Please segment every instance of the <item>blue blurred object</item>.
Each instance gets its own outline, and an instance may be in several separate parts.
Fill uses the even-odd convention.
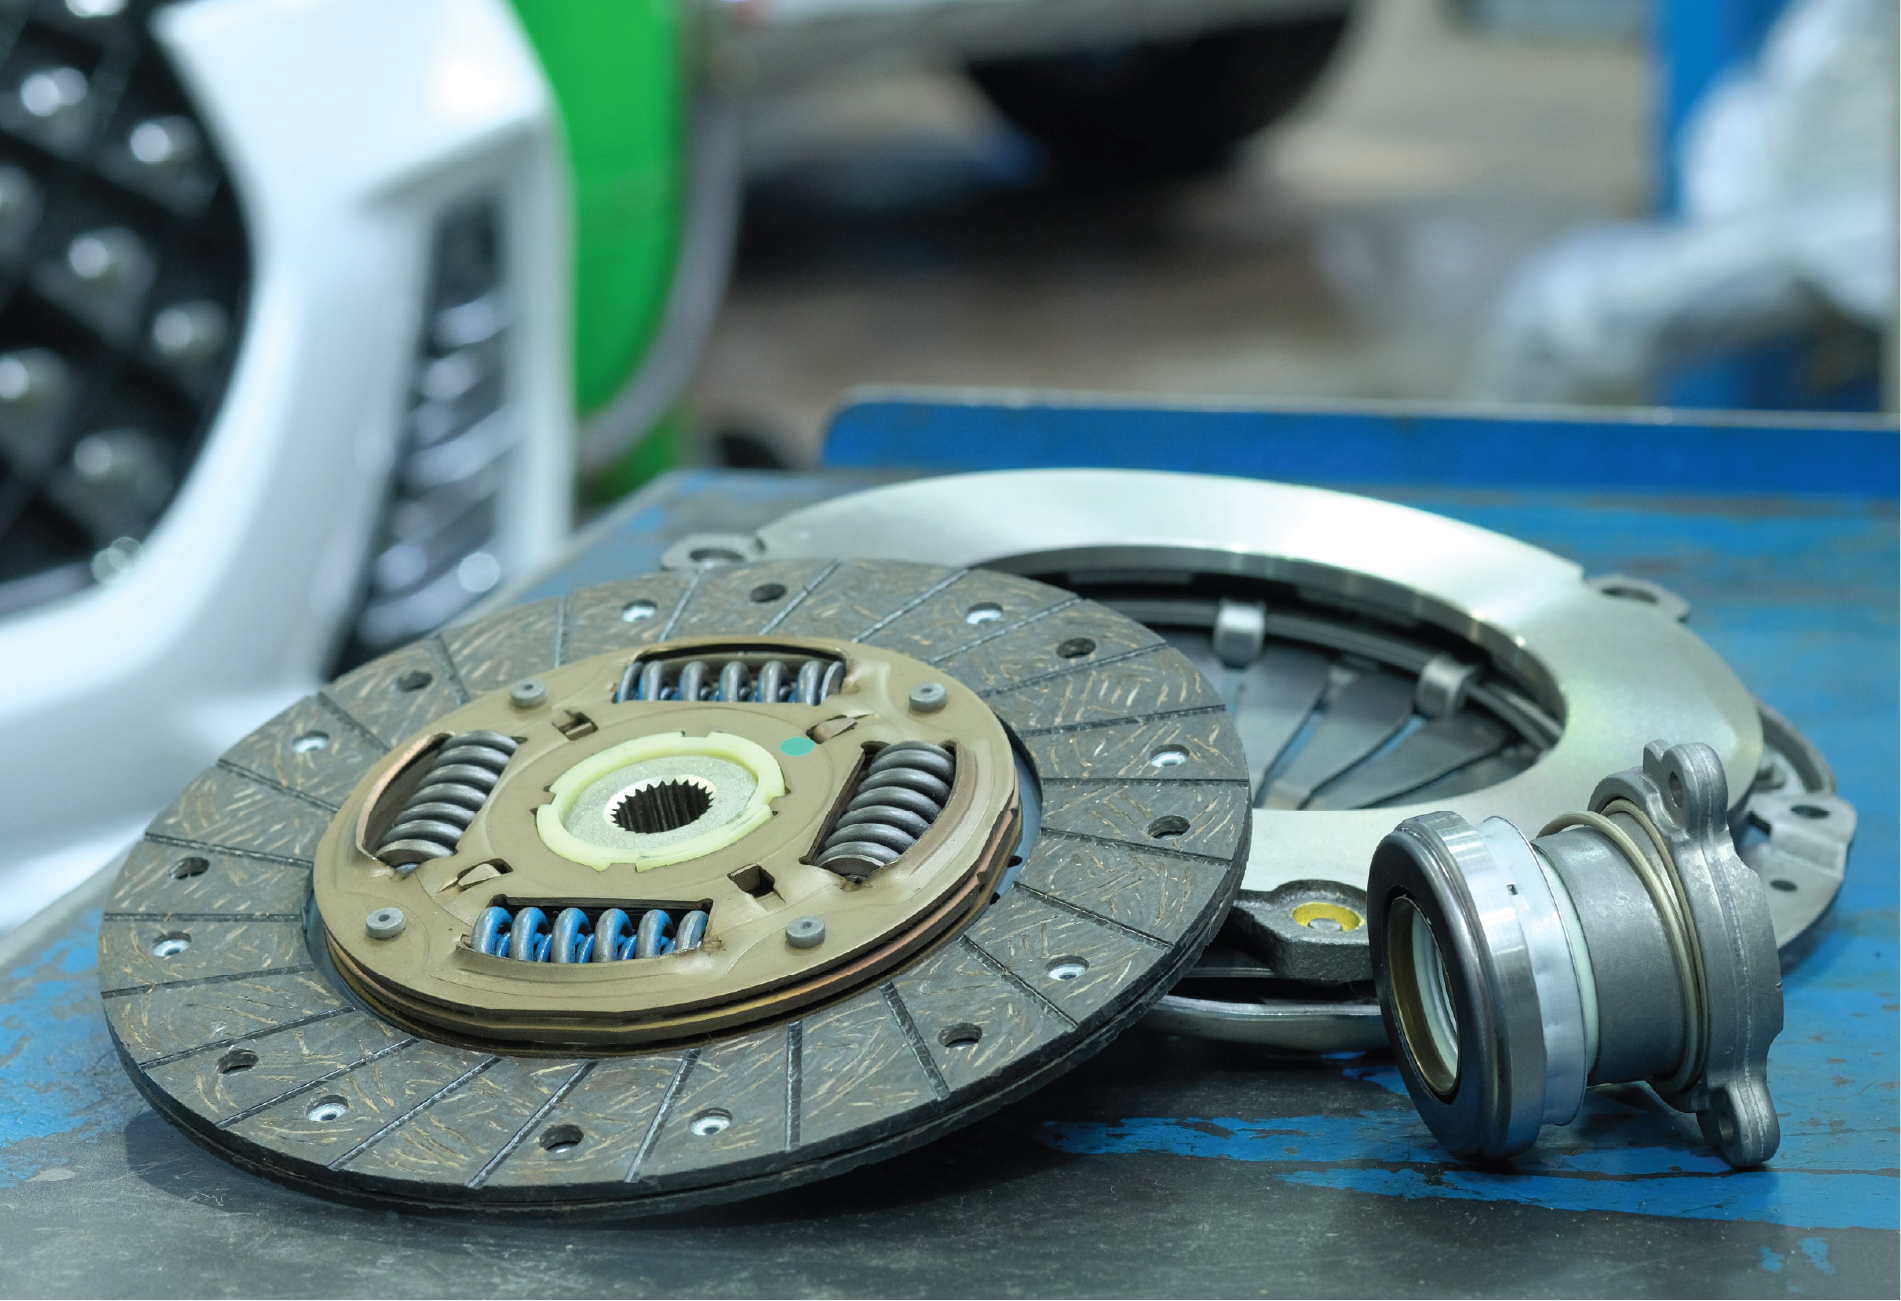
[[[1893,0],[1662,0],[1657,13],[1659,214],[1651,220],[1582,226],[1529,257],[1499,293],[1475,347],[1465,391],[1485,400],[1553,403],[1654,401],[1673,408],[1870,411],[1891,400],[1882,377],[1894,345],[1896,18]]]
[[[1759,57],[1765,38],[1787,6],[1789,0],[1659,0],[1654,14],[1659,116],[1659,211],[1680,216],[1683,204],[1683,131],[1696,108],[1724,77]],[[1784,340],[1669,365],[1658,379],[1655,395],[1661,403],[1680,408],[1866,411],[1880,410],[1880,387],[1873,375],[1858,375],[1841,384],[1817,383],[1804,341]]]
[[[1375,485],[1418,483],[1463,487],[1867,494],[1892,497],[1901,471],[1893,417],[1709,414],[1668,411],[1490,410],[1392,405],[1279,407],[1196,403],[1127,405],[1085,396],[866,389],[833,417],[821,461],[830,469],[902,468],[939,473],[1041,467],[1134,468],[1220,474],[1308,483]]]
[[[1735,352],[1727,352],[1667,366],[1658,383],[1658,400],[1669,407],[1686,410],[1820,411],[1864,414],[1880,410],[1880,378],[1870,369],[1859,369],[1833,383],[1818,381],[1817,344],[1811,339],[1790,339]]]
[[[1656,0],[1653,16],[1657,88],[1659,192],[1658,207],[1663,212],[1678,212],[1681,203],[1679,135],[1698,103],[1723,75],[1741,63],[1755,58],[1769,30],[1789,0]]]

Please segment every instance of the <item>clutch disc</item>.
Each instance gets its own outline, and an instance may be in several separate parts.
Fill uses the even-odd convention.
[[[1493,532],[1388,502],[1295,485],[1156,472],[1052,470],[946,476],[891,485],[822,502],[726,544],[727,554],[876,556],[1003,569],[1053,582],[1142,621],[1193,660],[1233,713],[1245,746],[1256,833],[1242,893],[1228,926],[1194,973],[1150,1018],[1156,1029],[1308,1049],[1370,1048],[1386,1041],[1371,987],[1364,887],[1374,847],[1402,819],[1438,810],[1537,824],[1553,808],[1581,807],[1598,782],[1654,740],[1706,742],[1718,753],[1734,798],[1729,821],[1745,862],[1767,881],[1777,944],[1788,946],[1823,914],[1839,889],[1856,821],[1823,757],[1787,722],[1755,699],[1721,658],[1682,624],[1688,605],[1654,584],[1617,575],[1588,580],[1575,563]],[[684,563],[707,549],[689,538],[669,557]]]
[[[235,747],[155,821],[122,870],[100,934],[101,989],[116,1046],[143,1094],[196,1141],[244,1167],[322,1194],[409,1207],[504,1209],[620,1204],[661,1210],[771,1190],[902,1150],[975,1118],[1071,1066],[1142,1015],[1215,934],[1238,889],[1250,832],[1243,748],[1218,694],[1159,634],[1101,606],[1022,577],[900,563],[793,561],[652,575],[497,614],[381,658],[288,709]]]

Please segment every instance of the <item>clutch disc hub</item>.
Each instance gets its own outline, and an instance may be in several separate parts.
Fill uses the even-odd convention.
[[[343,806],[317,850],[313,892],[337,968],[358,994],[394,1019],[467,1037],[551,1045],[631,1043],[681,1037],[784,1014],[878,975],[987,902],[1017,844],[1021,819],[1012,751],[1002,725],[971,689],[907,655],[817,638],[669,642],[634,659],[609,652],[479,696],[373,767]],[[455,804],[453,771],[484,748],[501,761],[491,786]],[[854,843],[888,852],[889,864],[825,853]],[[446,816],[454,838],[427,839],[432,821]],[[923,713],[907,700],[925,686],[934,708]],[[401,931],[387,935],[390,909],[404,917]]]
[[[1251,831],[1242,743],[1219,696],[1160,635],[1104,607],[1024,577],[902,563],[810,560],[653,574],[502,612],[384,656],[285,711],[229,751],[154,822],[121,871],[100,934],[101,994],[119,1053],[143,1095],[198,1142],[244,1167],[319,1193],[387,1205],[488,1210],[615,1205],[658,1210],[770,1191],[919,1144],[1038,1086],[1132,1025],[1195,960],[1233,904]]]

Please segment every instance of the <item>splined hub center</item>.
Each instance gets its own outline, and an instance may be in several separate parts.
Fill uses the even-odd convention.
[[[990,899],[1021,830],[1014,755],[1001,723],[972,691],[901,653],[813,639],[659,643],[636,656],[608,654],[549,671],[543,696],[495,690],[447,714],[366,774],[337,816],[318,850],[314,893],[338,972],[371,1004],[395,1019],[469,1038],[536,1045],[627,1044],[685,1037],[782,1014],[870,980],[965,920]],[[364,918],[397,907],[408,919],[399,934],[378,936]],[[910,704],[914,690],[933,683],[947,694],[944,707],[921,712]]]
[[[787,792],[783,771],[766,747],[726,731],[697,736],[676,732],[644,735],[584,756],[549,786],[554,799],[536,810],[537,825],[545,848],[563,857],[602,870],[622,864],[642,871],[703,856],[739,841],[771,817],[773,803]]]
[[[655,835],[681,830],[705,818],[717,801],[716,789],[711,782],[696,776],[674,775],[642,780],[632,787],[608,799],[600,811],[612,825],[627,833]],[[731,766],[749,789],[754,785],[736,766]]]

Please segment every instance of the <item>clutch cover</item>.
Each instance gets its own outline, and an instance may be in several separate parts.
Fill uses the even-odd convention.
[[[1109,470],[1025,470],[936,477],[883,486],[810,506],[716,548],[734,556],[860,555],[988,567],[1042,578],[1151,626],[1199,667],[1233,713],[1246,753],[1255,834],[1242,892],[1231,921],[1189,981],[1162,1001],[1149,1023],[1160,1030],[1304,1049],[1361,1049],[1385,1044],[1367,943],[1367,869],[1376,845],[1400,820],[1442,810],[1539,826],[1552,810],[1582,807],[1597,784],[1657,739],[1710,744],[1721,763],[1732,800],[1728,821],[1745,863],[1767,883],[1775,941],[1786,949],[1822,916],[1840,888],[1857,820],[1822,755],[1684,624],[1688,603],[1650,582],[1615,574],[1590,579],[1570,560],[1479,527],[1387,502],[1305,486],[1199,475]],[[710,551],[704,538],[682,541],[670,562]]]
[[[1250,819],[1244,748],[1217,691],[1157,633],[1100,605],[1023,577],[910,563],[798,560],[658,573],[499,613],[378,659],[285,711],[233,748],[154,822],[121,871],[100,935],[100,986],[116,1047],[143,1095],[199,1143],[249,1170],[322,1194],[405,1207],[503,1210],[619,1204],[660,1210],[768,1191],[878,1158],[966,1123],[1068,1068],[1133,1022],[1192,964],[1231,906],[1247,859]]]

